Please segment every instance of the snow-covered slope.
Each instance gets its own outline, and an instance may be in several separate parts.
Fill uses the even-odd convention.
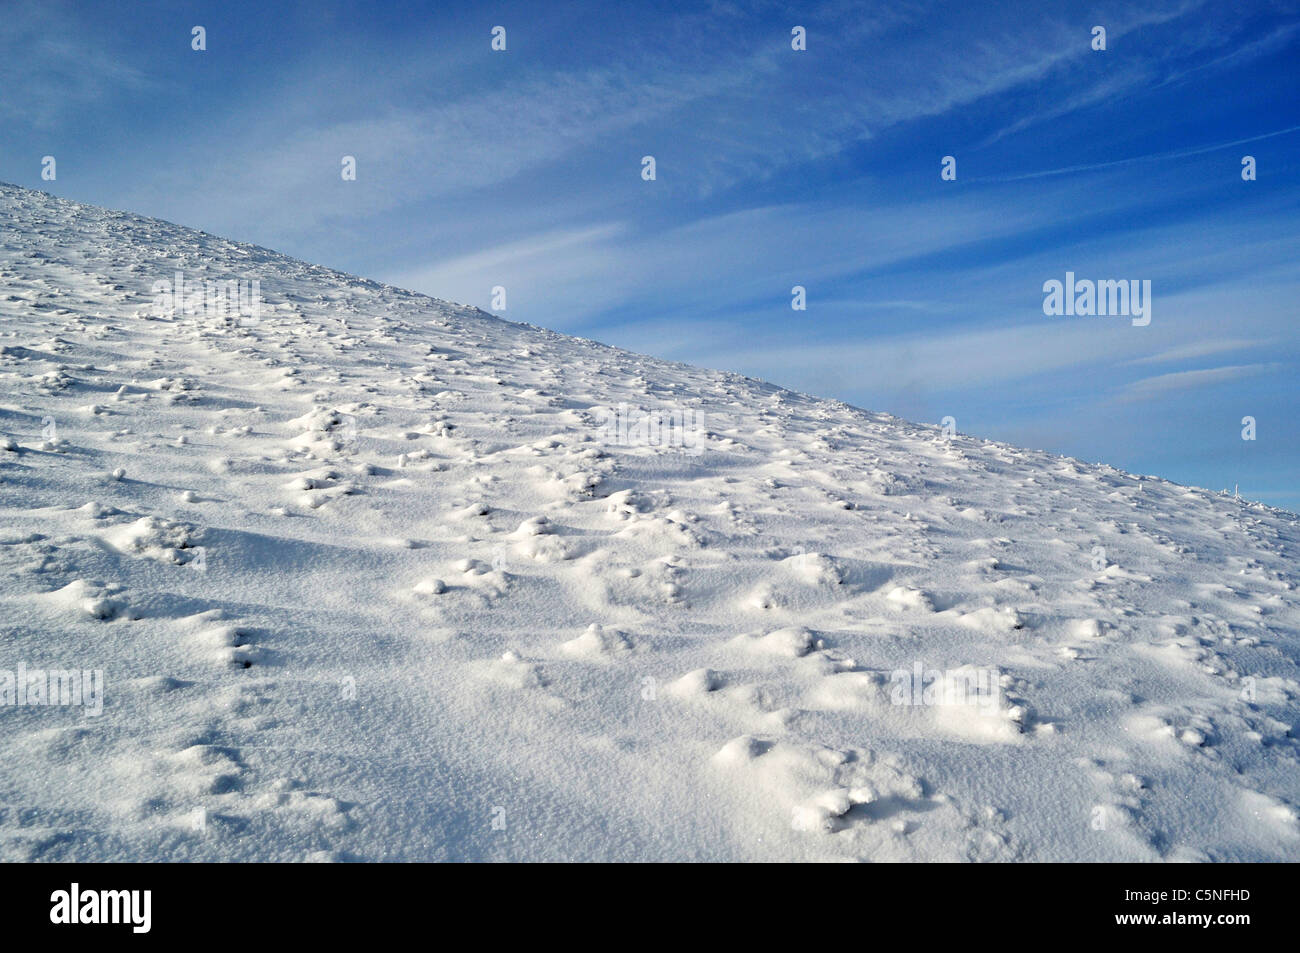
[[[103,708],[10,703],[0,708],[0,859],[699,859],[1024,860],[1297,859],[1298,608],[1295,516],[1197,489],[915,425],[741,377],[671,364],[518,324],[178,227],[0,185],[0,514],[0,689],[4,670],[103,670]],[[156,312],[154,284],[181,270],[188,281],[257,278],[264,304],[256,318]],[[659,440],[647,437],[645,413],[665,426]]]

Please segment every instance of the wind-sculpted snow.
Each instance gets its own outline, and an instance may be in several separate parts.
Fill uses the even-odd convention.
[[[534,328],[178,227],[2,185],[0,249],[0,602],[0,858],[11,860],[759,859],[764,860],[1296,860],[1300,855],[1295,721],[1300,690],[1295,516],[1227,496],[909,423],[737,376],[664,362]],[[260,308],[169,307],[157,287],[181,272],[183,287],[230,281],[261,296]],[[78,683],[79,705],[49,673],[103,673],[96,714],[92,678]]]

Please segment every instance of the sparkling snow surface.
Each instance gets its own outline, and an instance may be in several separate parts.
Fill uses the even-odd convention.
[[[1265,860],[1300,859],[1296,722],[1300,689],[1296,516],[1215,493],[925,427],[730,374],[676,365],[527,326],[167,224],[0,185],[0,668],[103,670],[104,708],[9,703],[0,708],[0,860],[62,860]],[[155,314],[153,284],[182,270],[187,281],[257,279],[265,302],[256,319]],[[706,432],[698,454],[617,436],[601,425],[612,413],[692,416]],[[899,680],[917,669],[937,700],[981,679],[995,690],[971,702],[928,703]]]

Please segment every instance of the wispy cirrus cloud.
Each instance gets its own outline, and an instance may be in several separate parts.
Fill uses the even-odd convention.
[[[1116,169],[1139,163],[1161,162],[1188,158],[1300,132],[1300,125],[1292,125],[1284,128],[1243,138],[1186,149],[1128,157],[1097,163],[1090,163],[1037,171],[1009,176],[990,177],[988,181],[1009,182],[1026,181],[1039,178]]]
[[[1282,365],[1275,362],[1253,363],[1255,364],[1232,365],[1174,372],[1141,379],[1125,387],[1119,396],[1122,401],[1143,401],[1170,393],[1225,384],[1278,370]]]
[[[76,6],[59,0],[11,0],[0,17],[0,88],[6,92],[0,98],[0,118],[11,123],[21,122],[40,132],[56,131],[72,110],[103,102],[122,92],[142,94],[155,87],[145,70],[122,61],[105,48],[79,14]]]
[[[829,5],[808,21],[810,51],[792,60],[787,27],[759,37],[727,10],[672,20],[648,33],[655,39],[624,46],[624,55],[579,68],[548,61],[493,74],[485,83],[469,83],[417,50],[399,51],[379,71],[308,59],[290,65],[272,88],[162,145],[173,157],[129,193],[130,203],[190,221],[204,208],[213,227],[243,233],[269,220],[294,241],[316,227],[351,218],[374,218],[396,208],[492,189],[570,162],[593,168],[582,156],[601,157],[597,179],[607,184],[614,175],[606,158],[619,153],[633,176],[642,152],[655,153],[662,164],[661,189],[699,199],[751,183],[772,183],[791,167],[829,158],[898,126],[1029,88],[1088,54],[1086,27],[1064,16],[1030,25],[1012,8],[977,20],[966,14],[935,19],[929,5],[914,4],[870,16]],[[1111,98],[1150,79],[1124,70],[1073,81],[1069,110]],[[1161,3],[1141,14],[1113,13],[1112,37],[1186,16],[1201,2]],[[361,174],[350,189],[335,186],[340,156],[356,155]],[[331,108],[344,86],[348,103],[367,105],[343,119]],[[411,89],[445,89],[443,94],[411,102]],[[1058,116],[1055,108],[1022,118],[1026,125]],[[961,47],[961,58],[944,54]]]
[[[1207,339],[1176,347],[1163,350],[1156,353],[1133,359],[1129,363],[1133,365],[1187,361],[1215,355],[1267,345],[1271,339],[1250,339],[1230,338],[1228,339]]]

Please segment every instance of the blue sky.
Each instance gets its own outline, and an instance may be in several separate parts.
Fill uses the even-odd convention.
[[[1300,4],[1263,2],[1023,3],[328,3],[113,3],[6,0],[0,27],[0,179],[97,204],[152,215],[488,310],[494,285],[507,287],[505,316],[672,359],[732,370],[924,422],[954,416],[961,431],[1084,458],[1300,509]],[[1070,271],[1082,278],[1151,280],[1153,320],[1043,315],[1043,283]],[[42,155],[57,157],[57,181],[40,180]],[[807,287],[807,311],[790,309],[792,286]],[[357,157],[357,181],[340,177],[342,155]],[[190,49],[192,26],[207,28],[207,51]],[[657,180],[641,179],[641,156],[656,156]],[[792,51],[790,29],[805,26],[808,50]],[[957,158],[957,180],[940,179],[942,156]],[[506,27],[507,51],[490,50],[493,26]],[[1242,156],[1256,157],[1257,181],[1241,180]],[[1093,25],[1107,28],[1107,50],[1091,49]],[[1245,415],[1257,418],[1257,440],[1240,439]]]

